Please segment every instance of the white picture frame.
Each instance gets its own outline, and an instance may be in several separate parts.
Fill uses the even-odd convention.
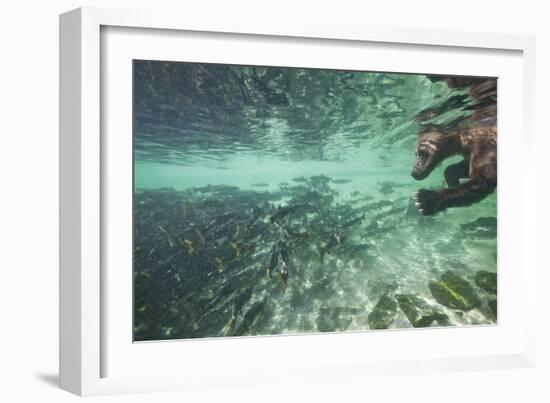
[[[81,8],[61,15],[60,20],[60,384],[63,389],[81,395],[91,395],[252,384],[271,382],[294,382],[298,379],[330,380],[384,373],[392,375],[428,372],[520,367],[533,366],[535,361],[534,322],[527,313],[519,323],[517,315],[510,319],[510,332],[502,333],[508,322],[500,323],[501,295],[505,298],[510,284],[518,284],[522,312],[534,312],[536,268],[534,239],[536,220],[533,195],[526,190],[535,187],[534,164],[528,164],[535,151],[534,123],[535,47],[534,37],[514,35],[374,27],[311,21],[281,25],[268,19],[251,21],[243,19],[211,20],[150,10],[127,10],[96,8]],[[105,332],[110,306],[106,301],[103,228],[106,217],[102,212],[108,174],[105,145],[110,143],[103,138],[102,91],[107,93],[102,77],[102,30],[108,27],[151,29],[252,37],[257,41],[303,41],[304,47],[316,40],[330,41],[336,47],[346,43],[432,47],[440,49],[468,49],[481,54],[492,51],[511,51],[519,55],[521,64],[522,111],[514,122],[522,132],[511,146],[518,146],[524,164],[513,180],[522,187],[522,192],[512,195],[511,204],[519,209],[509,227],[517,227],[517,233],[501,232],[501,191],[499,187],[499,257],[501,244],[516,241],[514,251],[505,250],[522,269],[502,286],[499,276],[499,326],[474,330],[449,329],[444,338],[474,342],[478,337],[501,338],[501,344],[495,339],[495,350],[484,350],[484,344],[477,350],[439,351],[406,356],[395,355],[386,359],[369,359],[359,354],[342,361],[334,354],[319,358],[308,346],[332,351],[343,343],[383,343],[382,339],[391,339],[398,343],[422,343],[422,338],[437,337],[438,330],[416,330],[412,332],[377,332],[220,340],[199,340],[162,344],[155,354],[177,354],[183,348],[195,351],[190,363],[169,365],[170,370],[156,375],[141,373],[125,374],[126,368],[115,371],[106,370],[105,363],[118,346],[111,343]],[[226,357],[235,360],[229,351],[237,351],[243,357],[250,356],[230,368],[222,366],[209,372],[208,366],[189,368],[203,358],[209,364]],[[274,351],[271,361],[256,367],[254,357]],[[298,352],[292,360],[277,362],[277,356],[283,350]],[[499,148],[499,169],[508,157]]]

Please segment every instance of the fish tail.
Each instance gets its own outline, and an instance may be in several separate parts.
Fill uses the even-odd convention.
[[[214,258],[214,261],[217,266],[218,272],[223,272],[225,268],[224,267],[223,261],[219,257],[215,257],[217,258]]]
[[[231,318],[229,322],[229,328],[233,333],[235,326],[237,313],[235,309],[235,305],[232,305],[231,312]]]
[[[170,235],[166,229],[161,225],[158,225],[159,230],[165,235],[170,246],[171,247],[175,246],[174,245],[173,240],[172,240]]]
[[[187,239],[184,239],[184,243],[187,248],[187,250],[190,255],[194,253],[196,250],[192,241]]]
[[[232,317],[227,324],[225,328],[225,336],[235,335],[235,330],[236,318],[234,317]]]
[[[326,255],[327,250],[324,248],[319,248],[318,250],[321,264],[322,263],[324,263],[325,253]]]
[[[239,257],[241,253],[240,244],[236,242],[231,242],[230,245],[234,250],[235,252],[235,257]]]
[[[282,281],[283,285],[283,293],[285,293],[287,288],[287,280],[279,271],[277,274],[280,280]]]
[[[197,228],[195,228],[195,232],[196,232],[202,244],[203,243],[206,241],[206,240],[204,236],[201,231]]]

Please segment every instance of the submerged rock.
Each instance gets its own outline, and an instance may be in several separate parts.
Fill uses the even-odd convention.
[[[481,217],[471,222],[460,225],[463,232],[472,238],[477,239],[491,239],[496,238],[497,234],[497,217]]]
[[[395,319],[397,315],[397,304],[392,298],[387,295],[383,295],[367,318],[370,329],[387,329],[392,323]]]
[[[399,304],[399,307],[403,312],[413,327],[428,327],[434,322],[441,326],[449,325],[448,316],[430,307],[425,301],[415,295],[405,294],[397,294],[396,298]]]
[[[478,271],[475,276],[475,281],[476,285],[485,291],[496,296],[497,292],[497,274],[493,272],[483,271]]]
[[[424,316],[421,317],[414,326],[415,327],[428,327],[432,325],[432,323],[436,322],[439,326],[449,326],[450,324],[448,316],[444,314],[435,312],[434,313]]]
[[[432,294],[438,303],[450,308],[466,311],[477,308],[481,305],[481,301],[475,292],[472,286],[468,282],[452,272],[446,272],[441,276],[440,280],[430,282],[429,287]]]

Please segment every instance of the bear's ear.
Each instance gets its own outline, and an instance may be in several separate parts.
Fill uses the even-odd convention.
[[[427,124],[425,125],[421,125],[420,127],[419,134],[421,134],[437,132],[439,133],[443,131],[441,129],[439,126],[431,124]]]

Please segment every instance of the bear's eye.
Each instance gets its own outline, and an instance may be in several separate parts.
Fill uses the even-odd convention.
[[[428,153],[425,149],[419,149],[418,154],[419,157],[424,159],[428,157],[429,154]]]

